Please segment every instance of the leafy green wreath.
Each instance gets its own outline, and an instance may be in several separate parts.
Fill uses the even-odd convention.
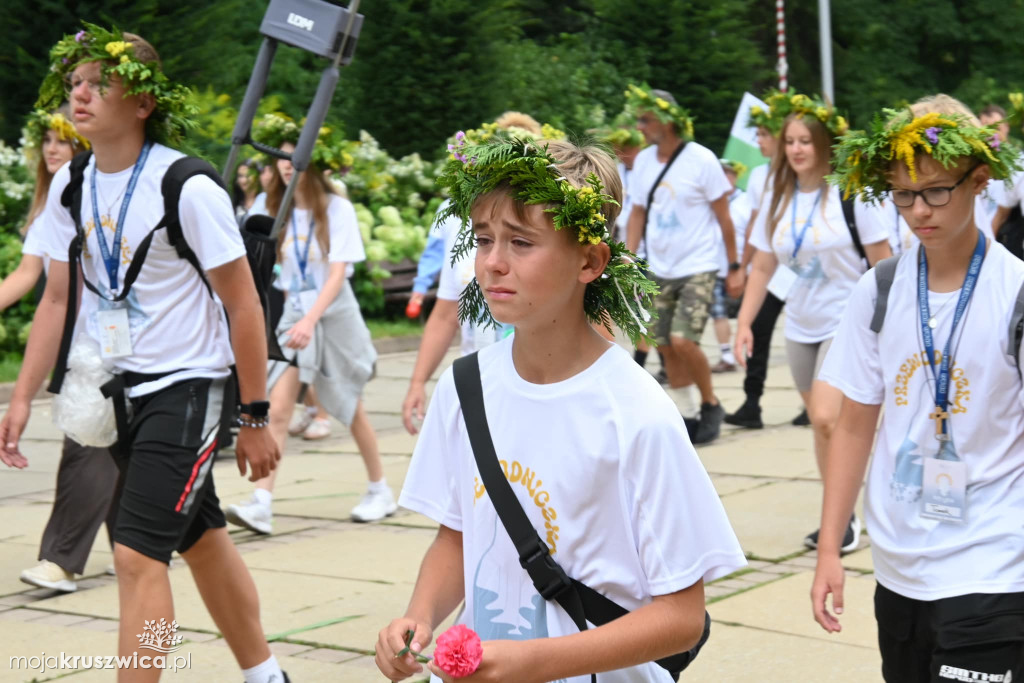
[[[452,251],[452,262],[465,257],[474,247],[475,239],[470,226],[471,211],[478,198],[507,183],[512,189],[511,197],[528,205],[544,205],[556,230],[574,229],[580,243],[607,243],[612,254],[603,275],[587,285],[584,297],[584,310],[589,320],[609,327],[613,322],[634,341],[647,335],[647,326],[652,319],[653,297],[658,291],[657,285],[643,275],[635,257],[622,242],[611,241],[606,218],[601,209],[608,203],[619,204],[613,197],[605,193],[602,182],[592,173],[583,187],[576,187],[558,173],[559,162],[549,152],[546,144],[514,137],[497,137],[484,144],[472,145],[460,134],[457,146],[437,181],[448,192],[452,201],[438,215],[438,222],[453,216],[461,218],[461,228]],[[486,325],[495,325],[478,282],[474,278],[464,290],[459,303],[459,319]]]

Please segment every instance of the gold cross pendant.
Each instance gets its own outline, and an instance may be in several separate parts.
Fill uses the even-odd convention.
[[[935,420],[936,428],[936,432],[935,437],[940,440],[946,440],[949,438],[943,428],[946,421],[949,417],[949,413],[944,410],[940,407],[936,406],[935,410],[929,415],[929,418]]]

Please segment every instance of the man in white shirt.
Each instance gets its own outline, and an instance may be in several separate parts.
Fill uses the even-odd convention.
[[[729,267],[726,283],[728,295],[740,296],[744,278],[737,256],[734,228],[729,208],[731,189],[715,153],[692,140],[692,123],[670,94],[659,90],[649,91],[634,87],[629,91],[637,105],[638,127],[650,146],[638,154],[628,192],[633,203],[627,230],[627,247],[634,252],[645,238],[648,265],[661,290],[656,303],[659,318],[656,327],[657,348],[663,355],[671,387],[682,387],[687,376],[692,377],[701,392],[700,420],[694,433],[694,443],[707,443],[717,438],[725,413],[714,393],[710,365],[699,344],[710,313],[720,245],[724,241]]]

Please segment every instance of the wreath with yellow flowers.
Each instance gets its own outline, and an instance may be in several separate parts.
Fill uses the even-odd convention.
[[[341,171],[352,166],[354,162],[352,155],[345,149],[346,145],[330,126],[322,126],[311,154],[311,164],[322,170]],[[255,122],[253,129],[253,138],[258,142],[279,149],[286,143],[297,144],[303,128],[287,115],[282,113],[270,113],[263,116]]]
[[[769,130],[773,135],[778,136],[781,132],[785,119],[790,113],[792,109],[791,95],[773,89],[768,92],[763,99],[768,108],[755,105],[749,108],[748,127],[758,128],[763,127]]]
[[[66,80],[78,65],[90,62],[101,62],[101,86],[105,88],[113,75],[121,81],[127,95],[148,94],[154,98],[155,108],[147,121],[146,131],[149,138],[156,142],[172,145],[179,144],[187,131],[196,127],[194,118],[199,112],[190,89],[183,85],[174,83],[167,78],[158,62],[144,62],[135,56],[134,45],[125,40],[123,32],[115,26],[109,30],[83,21],[83,29],[77,33],[65,35],[50,51],[51,68],[42,83],[36,106],[45,110],[55,109],[67,98]]]
[[[80,150],[90,148],[89,142],[77,132],[72,123],[60,112],[50,113],[40,109],[35,109],[28,115],[23,132],[25,156],[33,163],[38,160],[41,153],[42,143],[47,131],[52,129],[57,133],[60,140],[68,141]]]
[[[622,243],[611,240],[606,217],[602,210],[608,204],[619,204],[614,198],[606,193],[598,177],[592,173],[583,187],[576,187],[558,172],[559,161],[549,153],[547,145],[530,140],[500,135],[484,144],[473,144],[460,132],[457,146],[438,179],[438,184],[448,192],[452,200],[437,216],[439,223],[454,215],[461,220],[461,228],[452,251],[452,262],[465,257],[474,248],[475,238],[470,225],[470,215],[476,199],[507,183],[512,189],[512,197],[528,205],[543,205],[546,213],[550,214],[555,230],[573,229],[580,243],[599,244],[603,241],[609,245],[611,257],[604,274],[587,286],[584,298],[584,309],[590,321],[607,325],[614,323],[634,341],[647,334],[646,323],[652,319],[653,298],[658,287],[642,273],[633,254]],[[464,290],[459,303],[460,321],[470,320],[479,324],[495,324],[478,283],[475,279]],[[625,292],[632,292],[632,300],[627,299]]]
[[[661,123],[674,123],[679,137],[686,141],[692,141],[694,137],[693,119],[687,110],[680,106],[655,95],[647,84],[638,85],[630,84],[625,92],[627,103],[626,109],[629,114],[636,118],[640,109],[654,114]]]
[[[812,97],[802,94],[795,94],[788,97],[788,112],[785,105],[780,103],[779,112],[782,116],[782,120],[791,115],[795,115],[799,119],[811,115],[824,125],[834,138],[839,138],[848,131],[849,126],[845,118],[837,113],[831,105],[817,96]]]
[[[845,198],[855,193],[870,201],[883,199],[890,188],[889,175],[892,163],[900,161],[906,164],[911,180],[917,182],[915,158],[918,153],[926,153],[948,169],[962,157],[971,157],[989,166],[992,177],[997,180],[1009,178],[1015,170],[1020,170],[1019,151],[1010,143],[1000,143],[995,126],[974,126],[964,115],[931,113],[916,117],[909,108],[902,110],[884,109],[874,120],[871,131],[850,131],[836,146],[836,170],[828,179],[843,191]]]

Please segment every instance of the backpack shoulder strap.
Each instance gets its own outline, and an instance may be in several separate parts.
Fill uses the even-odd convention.
[[[877,287],[877,295],[874,312],[870,326],[871,331],[877,334],[882,330],[887,309],[888,300],[900,256],[892,256],[877,263],[874,268]]]
[[[70,180],[61,195],[61,204],[68,209],[74,221],[77,230],[81,230],[81,200],[85,169],[92,155],[92,151],[84,151],[74,156],[70,163],[69,169],[70,173]]]
[[[1024,342],[1024,283],[1018,291],[1010,321],[1008,338],[1010,347],[1007,352],[1013,359],[1019,377],[1021,376],[1020,359],[1020,347],[1023,340]]]
[[[522,567],[526,570],[540,595],[546,600],[555,600],[566,612],[581,631],[588,629],[587,621],[599,626],[625,615],[628,611],[604,595],[569,576],[550,554],[550,549],[534,528],[503,472],[491,438],[484,405],[478,353],[474,353],[456,360],[453,365],[455,384],[468,435],[481,478],[498,516],[516,548]],[[706,612],[704,629],[699,644],[690,650],[657,660],[657,664],[671,673],[678,681],[678,673],[686,668],[706,641],[710,631],[710,619]]]
[[[855,198],[841,198],[841,203],[843,214],[853,241],[854,247],[861,259],[867,261],[867,256],[860,238],[855,215]]]
[[[197,175],[204,175],[210,178],[222,189],[227,192],[224,182],[219,174],[210,163],[197,157],[185,156],[173,162],[166,172],[161,184],[161,191],[164,199],[165,221],[170,244],[174,246],[180,257],[188,261],[196,269],[212,297],[213,291],[205,272],[196,255],[184,238],[179,215],[179,204],[182,190],[186,181]]]

